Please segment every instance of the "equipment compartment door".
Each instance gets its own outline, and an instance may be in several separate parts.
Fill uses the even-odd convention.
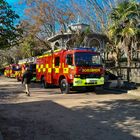
[[[53,62],[53,68],[52,75],[54,83],[55,84],[57,84],[59,76],[60,70],[60,57],[59,56],[55,56]]]

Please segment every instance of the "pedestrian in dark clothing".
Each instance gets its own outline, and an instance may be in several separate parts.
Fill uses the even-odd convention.
[[[22,81],[22,85],[24,82],[25,86],[25,91],[28,96],[30,96],[30,92],[29,87],[32,77],[32,74],[28,66],[27,68],[26,66],[25,71],[23,74]]]

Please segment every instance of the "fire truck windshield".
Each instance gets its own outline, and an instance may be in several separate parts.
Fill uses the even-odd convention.
[[[99,54],[96,54],[88,52],[76,52],[75,55],[75,65],[78,66],[100,66],[101,64],[101,58]]]
[[[15,71],[17,71],[21,68],[18,67],[20,66],[15,65],[11,66],[11,69]]]

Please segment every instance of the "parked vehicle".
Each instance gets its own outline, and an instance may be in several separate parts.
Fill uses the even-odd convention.
[[[18,70],[19,66],[18,64],[10,64],[10,65],[5,67],[4,74],[5,77],[15,78],[17,73],[15,72]]]
[[[44,86],[44,87],[48,87],[50,85],[55,85],[60,86],[61,92],[64,93],[69,93],[71,88],[76,87],[86,87],[89,91],[89,89],[93,89],[94,87],[103,85],[104,83],[104,70],[101,59],[100,53],[94,52],[94,50],[89,48],[77,48],[73,49],[69,49],[71,50],[64,49],[53,51],[49,51],[45,54],[36,58],[36,80],[41,82]]]
[[[30,70],[33,74],[33,81],[36,81],[36,57],[31,57],[29,58],[24,59],[18,61],[20,62],[18,63],[19,65],[19,71],[17,71],[17,77],[16,75],[17,81],[21,81],[22,79],[22,77],[26,67],[27,65],[30,69]]]

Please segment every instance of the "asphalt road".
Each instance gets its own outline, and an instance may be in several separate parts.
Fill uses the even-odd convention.
[[[24,92],[24,88],[21,84],[14,79],[0,77],[0,130],[5,140],[140,140],[140,101],[133,97],[126,94],[115,94],[115,93],[102,90],[97,90],[94,92],[87,92],[83,90],[79,91],[78,92],[74,91],[70,94],[61,94],[59,88],[42,89],[38,83],[31,83],[31,97],[26,96]]]

